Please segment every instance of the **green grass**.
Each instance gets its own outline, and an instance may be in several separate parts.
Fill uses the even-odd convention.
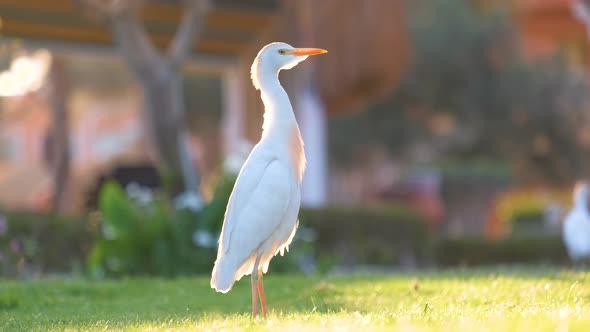
[[[130,279],[114,281],[97,281],[58,279],[45,279],[26,281],[0,280],[0,331],[45,331],[49,330],[84,331],[124,330],[137,331],[179,331],[258,330],[303,331],[313,330],[376,331],[389,330],[408,331],[590,331],[590,273],[538,267],[534,268],[502,268],[407,274],[368,276],[345,276],[317,277],[268,275],[265,280],[268,300],[271,312],[267,320],[257,320],[250,317],[250,295],[249,280],[243,279],[226,295],[214,293],[207,278],[188,278],[172,280],[152,279]]]

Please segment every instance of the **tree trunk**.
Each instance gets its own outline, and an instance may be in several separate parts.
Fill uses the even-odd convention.
[[[190,154],[184,118],[185,111],[183,85],[181,71],[182,64],[190,54],[195,40],[199,35],[202,22],[209,8],[209,0],[187,0],[184,14],[172,43],[165,54],[154,48],[143,27],[137,14],[137,3],[130,1],[111,2],[110,5],[104,2],[87,0],[88,4],[107,14],[114,39],[130,69],[143,87],[145,104],[145,115],[152,139],[159,156],[161,169],[166,183],[173,190],[183,189],[200,197],[198,170]],[[179,184],[184,184],[184,188],[180,188]]]
[[[67,88],[64,76],[64,69],[63,64],[59,59],[54,58],[51,66],[50,77],[50,93],[52,116],[52,125],[49,131],[46,144],[46,160],[53,179],[53,194],[51,204],[51,208],[52,212],[58,212],[62,206],[70,167],[69,120],[66,103]]]
[[[180,73],[168,68],[156,79],[145,79],[141,81],[145,91],[146,117],[154,144],[160,156],[162,164],[162,171],[166,180],[176,182],[177,176],[182,176],[185,190],[198,194],[200,185],[198,172],[189,151],[184,118],[185,110],[182,78]]]

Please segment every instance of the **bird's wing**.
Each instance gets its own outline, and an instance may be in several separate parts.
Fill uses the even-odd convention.
[[[284,218],[291,197],[292,175],[288,166],[279,160],[268,156],[259,150],[252,153],[239,175],[228,203],[220,241],[220,249],[218,254],[226,254],[231,250],[246,258],[266,240],[271,236]]]

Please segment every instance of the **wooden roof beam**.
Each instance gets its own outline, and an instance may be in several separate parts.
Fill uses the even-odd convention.
[[[2,21],[2,31],[3,35],[13,37],[22,38],[60,40],[90,44],[109,44],[113,42],[110,33],[106,29],[96,26],[63,26],[48,23],[40,22],[17,20],[5,17]],[[209,38],[205,37],[198,41],[194,46],[194,51],[200,53],[205,53],[215,55],[240,55],[249,45],[248,41],[240,39]],[[161,34],[151,33],[150,37],[157,47],[165,47],[170,43],[172,36],[168,34]]]
[[[267,9],[263,10],[225,7],[213,7],[210,14],[208,15],[206,24],[207,28],[226,30],[237,30],[245,32],[258,32],[267,27],[274,17],[274,12]],[[36,12],[47,15],[64,15],[79,18],[82,12],[83,7],[70,0],[53,0],[49,1],[37,0],[0,0],[0,7],[23,10],[29,12]],[[142,9],[141,16],[147,24],[154,23],[176,25],[180,20],[182,14],[183,8],[179,5],[156,3],[148,2]],[[88,18],[89,24],[91,19]]]

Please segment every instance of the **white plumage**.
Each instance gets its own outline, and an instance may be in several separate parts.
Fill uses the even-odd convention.
[[[310,55],[326,53],[326,50],[294,48],[284,43],[271,43],[263,48],[258,54],[251,68],[251,78],[256,89],[260,90],[265,109],[262,138],[254,148],[240,171],[226,210],[225,218],[219,241],[218,255],[212,272],[211,287],[220,292],[226,293],[231,289],[234,283],[245,275],[252,274],[253,314],[257,314],[257,294],[262,304],[263,313],[267,314],[261,275],[266,272],[272,257],[287,250],[295,234],[300,203],[300,187],[305,166],[305,158],[301,136],[288,95],[279,83],[278,74],[281,69],[291,69]]]
[[[588,211],[588,202],[590,191],[590,186],[584,182],[576,184],[574,191],[574,205],[564,221],[563,226],[563,238],[568,254],[572,261],[577,262],[590,259],[590,215]]]

